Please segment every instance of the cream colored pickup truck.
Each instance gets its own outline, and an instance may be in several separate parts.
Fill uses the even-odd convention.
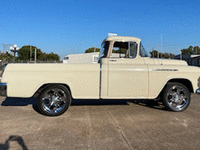
[[[10,64],[6,66],[3,75],[0,86],[1,90],[1,95],[6,95],[9,97],[23,97],[21,98],[37,97],[39,110],[45,115],[56,116],[63,114],[68,108],[71,102],[72,98],[77,99],[155,99],[159,97],[168,110],[177,111],[183,111],[189,106],[190,100],[190,93],[200,93],[199,85],[200,69],[197,67],[188,66],[185,61],[164,59],[154,59],[147,57],[147,54],[139,38],[118,36],[113,36],[105,39],[102,43],[102,48],[99,57],[99,63],[83,64]]]

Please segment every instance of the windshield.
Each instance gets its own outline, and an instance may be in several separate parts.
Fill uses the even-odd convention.
[[[105,41],[102,45],[99,55],[99,59],[106,57],[107,57],[109,46],[109,42],[107,41]]]
[[[148,57],[148,54],[145,49],[143,45],[141,44],[143,43],[140,43],[140,47],[139,54],[141,57]]]

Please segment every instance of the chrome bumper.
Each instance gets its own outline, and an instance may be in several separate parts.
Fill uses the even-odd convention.
[[[196,91],[197,94],[200,94],[200,89],[199,87]]]
[[[7,96],[7,83],[0,83],[0,96]]]

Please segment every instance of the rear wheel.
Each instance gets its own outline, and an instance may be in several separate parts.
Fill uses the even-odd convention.
[[[185,110],[189,105],[190,103],[190,92],[187,87],[182,84],[178,83],[168,83],[165,89],[164,88],[163,97],[163,103],[168,110],[175,111],[177,112]]]
[[[38,107],[41,113],[48,116],[58,116],[64,113],[68,108],[71,103],[71,96],[69,90],[65,87],[61,85],[52,85],[54,86],[50,86],[46,88],[45,88],[39,96],[38,101]]]

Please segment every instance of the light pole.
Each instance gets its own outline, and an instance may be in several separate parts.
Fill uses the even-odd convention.
[[[10,47],[10,51],[13,52],[14,52],[14,63],[15,61],[15,56],[19,49],[19,46],[18,48],[16,44],[14,44],[14,45]]]
[[[180,49],[180,60],[182,60],[182,51]]]

